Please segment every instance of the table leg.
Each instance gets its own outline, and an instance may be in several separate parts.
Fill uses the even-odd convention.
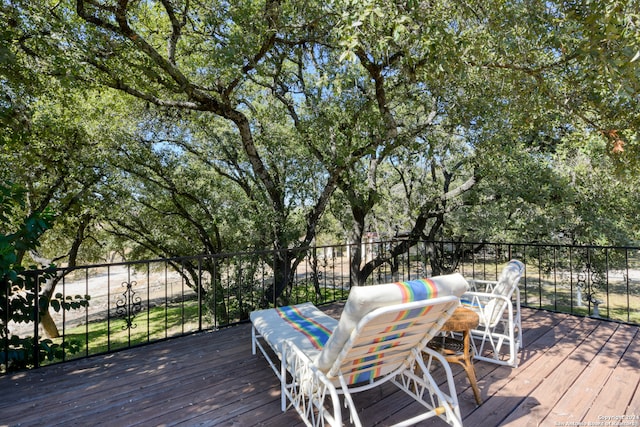
[[[474,365],[473,364],[473,360],[470,354],[470,333],[467,329],[463,333],[463,343],[464,363],[461,363],[469,379],[474,395],[477,404],[481,406],[482,401],[476,378]]]

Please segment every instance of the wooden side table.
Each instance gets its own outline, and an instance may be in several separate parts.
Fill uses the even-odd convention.
[[[443,337],[435,337],[430,341],[428,345],[442,354],[449,363],[456,363],[461,365],[464,369],[467,375],[474,393],[475,400],[479,406],[482,402],[473,364],[473,359],[471,354],[470,331],[478,326],[479,322],[479,317],[477,313],[465,307],[458,307],[450,318],[442,327],[442,332],[462,332],[463,335],[462,340],[449,336]]]

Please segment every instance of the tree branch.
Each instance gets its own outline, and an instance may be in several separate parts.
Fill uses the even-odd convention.
[[[175,58],[176,50],[176,46],[181,36],[182,29],[186,23],[186,18],[189,7],[189,1],[187,0],[184,8],[182,21],[179,21],[174,10],[172,3],[168,0],[162,0],[162,3],[169,17],[172,27],[172,31],[167,42],[167,54],[169,62],[175,65],[176,63]]]
[[[466,181],[462,184],[453,190],[447,192],[441,196],[440,195],[440,200],[444,202],[444,201],[448,201],[453,199],[468,191],[475,185],[477,181],[475,176],[472,176]]]

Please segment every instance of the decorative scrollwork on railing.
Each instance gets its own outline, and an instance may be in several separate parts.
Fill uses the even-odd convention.
[[[122,328],[123,330],[130,329],[135,329],[138,325],[132,322],[135,317],[142,309],[142,300],[136,293],[133,288],[137,283],[133,281],[131,282],[123,282],[122,286],[126,288],[122,295],[116,302],[116,316],[123,319],[126,323]]]
[[[597,293],[601,288],[604,281],[603,274],[589,262],[586,262],[583,271],[578,272],[576,285],[577,295],[577,306],[584,306],[582,299],[584,298],[588,304],[593,306],[593,316],[599,316],[598,306],[603,302],[597,298]]]
[[[582,298],[584,292],[588,294],[588,286],[589,268],[589,264],[587,264],[586,269],[577,273],[576,291],[577,293],[577,306],[582,308],[583,304]]]

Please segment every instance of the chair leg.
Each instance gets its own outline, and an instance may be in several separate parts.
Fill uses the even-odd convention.
[[[252,355],[256,355],[256,331],[252,324],[251,333],[251,337],[252,351]]]
[[[417,368],[416,373],[420,373],[427,381],[424,388],[430,392],[431,402],[440,404],[441,408],[435,408],[432,412],[453,427],[462,427],[462,419],[452,372],[449,363],[444,356],[429,348],[425,347],[421,356],[416,358]],[[438,382],[431,376],[430,371],[433,360],[437,360],[445,371],[447,395],[438,385]],[[422,393],[420,397],[415,400],[422,401]],[[445,388],[445,383],[440,387]],[[427,360],[424,360],[425,353]],[[407,392],[406,388],[402,389]]]
[[[343,375],[339,375],[340,385],[341,383],[341,388],[344,398],[345,402],[345,406],[349,408],[351,423],[356,427],[363,427],[360,420],[354,403],[351,396],[348,385],[347,385]]]
[[[287,389],[286,379],[287,377],[287,364],[286,359],[287,358],[283,357],[281,363],[280,381],[281,383],[281,408],[282,412],[286,412]]]

